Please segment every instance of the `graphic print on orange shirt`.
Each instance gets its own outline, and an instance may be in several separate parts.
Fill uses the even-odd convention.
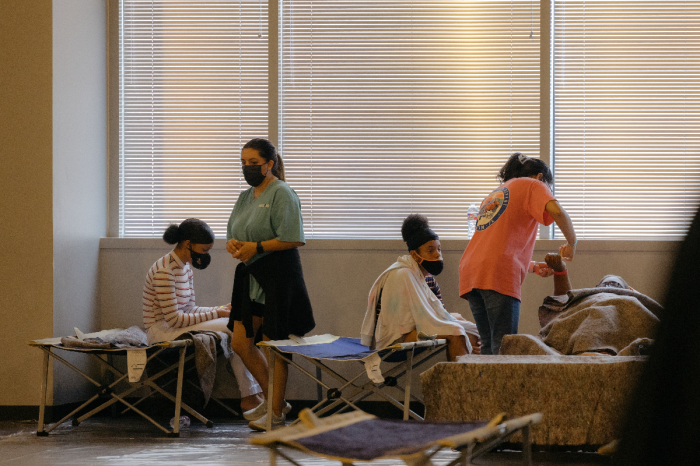
[[[492,192],[482,203],[480,209],[476,227],[476,231],[482,231],[486,229],[496,221],[505,211],[508,205],[510,194],[507,187],[500,187]]]

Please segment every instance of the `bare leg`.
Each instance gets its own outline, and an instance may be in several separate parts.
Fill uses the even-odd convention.
[[[245,366],[242,360],[238,354],[234,352],[229,361],[236,379],[238,383],[241,394],[241,407],[243,411],[247,411],[253,409],[263,403],[262,390],[255,379]]]
[[[256,395],[252,395],[246,396],[241,398],[241,410],[248,411],[255,408],[261,404],[264,400],[263,396],[259,394],[254,394]]]
[[[231,341],[232,348],[240,357],[243,363],[253,376],[260,386],[263,392],[263,397],[267,398],[268,368],[267,361],[261,350],[254,344],[254,338],[248,338],[244,327],[241,321],[234,321],[233,333]],[[262,323],[262,319],[258,317],[253,317],[253,327],[256,332]]]
[[[447,357],[450,362],[455,362],[458,357],[468,354],[465,337],[462,334],[457,336],[438,336],[438,338],[443,338],[447,339],[448,343],[447,348]]]
[[[276,357],[275,362],[273,388],[273,411],[276,416],[281,416],[282,410],[286,404],[285,398],[286,387],[288,376],[288,363]],[[270,341],[270,339],[263,334],[263,340]],[[266,384],[265,390],[266,392],[267,385]]]
[[[414,342],[418,341],[417,336],[417,330],[415,329],[408,333],[403,335],[404,339],[403,338],[403,342],[407,343]]]
[[[260,349],[254,342],[254,338],[248,338],[244,327],[241,321],[234,321],[232,341],[232,347],[236,353],[240,356],[244,364],[259,384],[263,392],[264,399],[268,399],[268,362],[266,357]],[[280,417],[283,408],[286,404],[284,397],[288,374],[288,364],[277,359],[275,366],[274,384],[273,393],[273,410],[276,415]],[[262,319],[258,317],[253,317],[253,323],[255,334],[262,324]],[[269,337],[263,336],[264,340],[269,341]]]

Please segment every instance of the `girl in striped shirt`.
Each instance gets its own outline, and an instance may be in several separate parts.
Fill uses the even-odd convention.
[[[163,236],[164,241],[175,246],[173,250],[155,262],[148,272],[143,293],[143,319],[149,344],[165,341],[171,341],[185,333],[195,331],[208,331],[223,332],[231,336],[231,332],[227,327],[231,306],[204,307],[196,306],[195,301],[192,267],[203,269],[209,265],[211,258],[208,251],[213,247],[215,235],[205,222],[192,218],[184,221],[179,225],[172,225],[167,228]],[[246,368],[239,356],[234,353],[229,361],[239,385],[242,399],[241,404],[243,411],[253,408],[262,403],[261,388]]]

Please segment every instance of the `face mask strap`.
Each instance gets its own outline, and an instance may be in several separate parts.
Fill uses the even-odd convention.
[[[426,259],[423,257],[416,251],[416,255],[421,259],[423,260],[421,261],[434,262],[438,261],[441,259],[431,260]]]

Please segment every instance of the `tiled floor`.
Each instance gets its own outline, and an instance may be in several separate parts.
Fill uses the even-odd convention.
[[[182,430],[180,438],[168,438],[150,424],[138,417],[125,417],[117,419],[102,417],[89,419],[75,428],[68,422],[51,432],[48,437],[36,437],[36,421],[16,422],[0,422],[0,465],[73,466],[101,465],[118,466],[147,465],[151,466],[204,465],[258,465],[269,463],[267,450],[247,444],[253,434],[244,422],[229,419],[217,421],[211,430],[198,423]],[[535,465],[560,465],[575,466],[604,465],[609,463],[608,459],[592,453],[539,452],[533,455]],[[473,462],[478,465],[512,465],[521,464],[520,452],[507,451],[487,454]],[[342,463],[293,452],[291,456],[299,460],[303,466],[332,464],[338,466]],[[434,464],[443,465],[457,457],[455,453],[449,451],[439,454]],[[398,460],[382,460],[371,463],[375,465],[393,465],[404,464]],[[280,466],[290,465],[285,460],[279,460]]]

